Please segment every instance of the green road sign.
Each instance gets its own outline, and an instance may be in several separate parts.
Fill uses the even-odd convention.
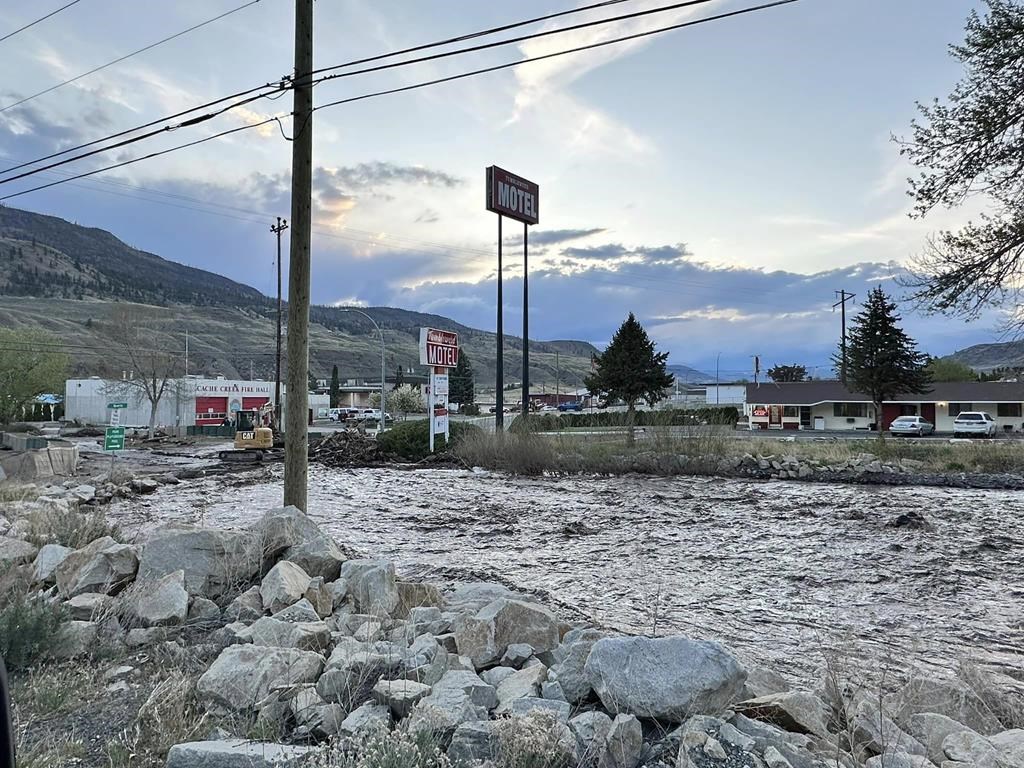
[[[111,403],[108,403],[107,406],[108,409],[125,409],[128,407],[128,403],[124,402],[115,402]]]
[[[104,447],[104,451],[112,451],[123,450],[125,446],[125,427],[108,427],[105,432]]]

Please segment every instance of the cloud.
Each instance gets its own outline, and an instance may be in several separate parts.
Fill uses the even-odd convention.
[[[417,165],[398,165],[390,162],[376,161],[335,168],[318,168],[322,180],[327,180],[353,191],[372,191],[381,187],[399,184],[408,184],[432,187],[453,188],[462,184],[463,180],[445,172]]]
[[[529,244],[540,246],[555,245],[570,241],[582,239],[605,232],[605,228],[591,228],[589,229],[567,229],[531,231],[529,238]],[[521,235],[505,238],[504,243],[508,245],[521,245],[524,239]]]
[[[441,220],[438,212],[433,209],[427,208],[414,219],[414,223],[434,224]]]

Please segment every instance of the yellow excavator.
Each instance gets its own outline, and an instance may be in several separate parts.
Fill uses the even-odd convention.
[[[273,405],[268,403],[257,409],[236,411],[235,418],[236,430],[233,449],[219,452],[220,461],[235,463],[261,463],[265,457],[273,459],[280,458],[280,451],[274,447],[275,437],[273,428],[269,426],[272,422]]]

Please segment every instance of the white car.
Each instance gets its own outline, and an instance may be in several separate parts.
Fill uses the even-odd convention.
[[[895,436],[900,435],[914,435],[921,437],[927,434],[933,434],[935,430],[935,426],[920,416],[911,415],[899,416],[891,422],[889,429],[890,433]]]
[[[986,412],[973,412],[965,411],[957,415],[954,420],[953,432],[955,437],[977,436],[994,437],[997,431],[997,424],[991,415]]]
[[[542,412],[558,412],[558,408],[553,405],[546,405],[539,409]]]

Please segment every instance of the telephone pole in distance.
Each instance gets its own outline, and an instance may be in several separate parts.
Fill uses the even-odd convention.
[[[845,386],[847,379],[847,365],[846,302],[855,298],[855,294],[846,292],[844,289],[835,292],[839,299],[832,307],[834,312],[836,307],[841,307],[841,362],[840,379]]]

